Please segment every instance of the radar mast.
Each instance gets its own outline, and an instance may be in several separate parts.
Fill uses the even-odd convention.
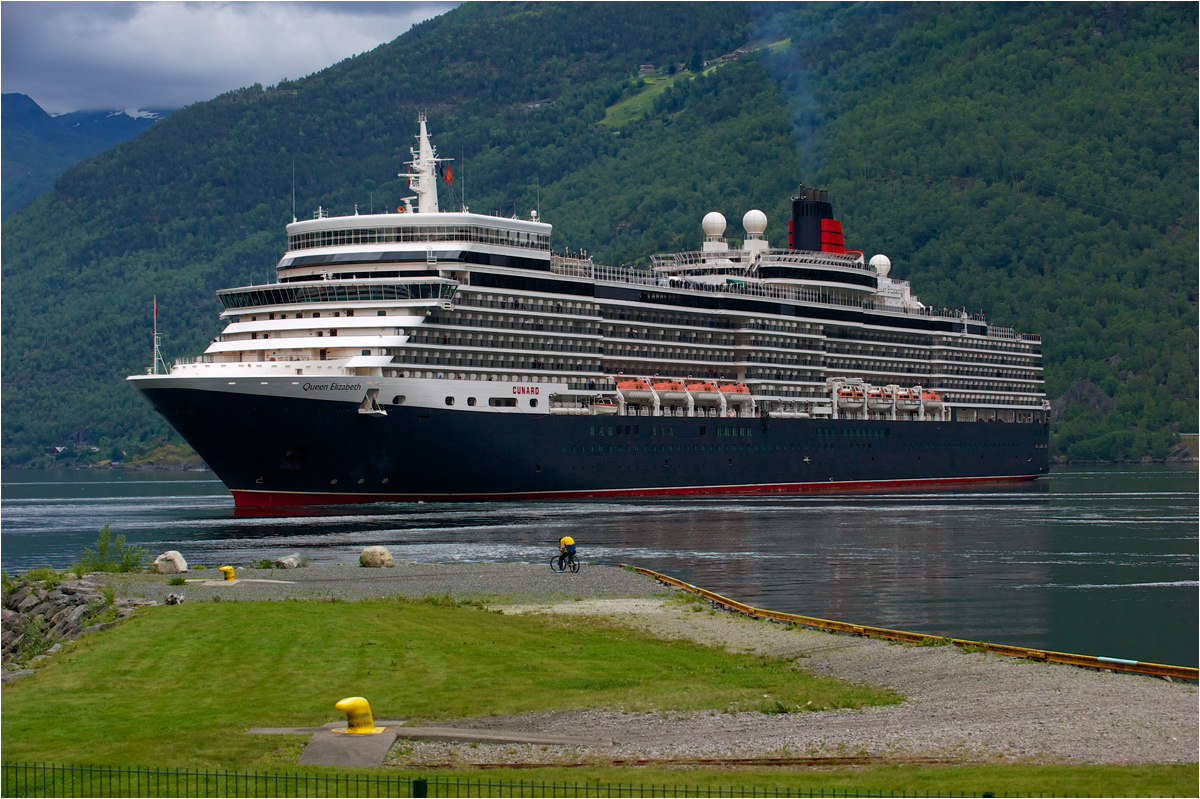
[[[418,201],[417,213],[437,213],[439,209],[437,191],[436,169],[439,162],[453,160],[438,158],[436,152],[429,139],[426,124],[426,114],[420,111],[418,119],[419,123],[418,149],[410,148],[410,153],[413,157],[412,161],[408,162],[411,168],[409,172],[398,175],[408,178],[409,186],[415,193]]]

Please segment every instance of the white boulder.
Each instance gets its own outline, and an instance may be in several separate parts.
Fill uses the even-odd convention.
[[[360,554],[360,565],[364,567],[392,567],[395,565],[392,555],[385,547],[379,546],[372,546],[363,550]]]
[[[159,555],[154,561],[153,566],[153,572],[160,574],[180,574],[188,572],[188,564],[180,552],[172,550]]]

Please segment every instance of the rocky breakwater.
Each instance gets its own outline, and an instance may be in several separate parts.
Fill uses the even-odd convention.
[[[4,585],[0,629],[0,642],[2,646],[2,677],[4,682],[32,672],[28,666],[57,652],[64,643],[87,633],[109,628],[118,621],[131,615],[138,605],[157,603],[145,600],[116,599],[112,592],[88,580],[89,574],[80,579],[68,575],[46,574],[35,578],[23,575]]]

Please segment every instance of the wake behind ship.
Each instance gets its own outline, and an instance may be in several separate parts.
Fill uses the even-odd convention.
[[[239,507],[419,500],[475,500],[812,491],[1034,479],[1048,471],[1048,432],[1039,337],[990,324],[980,315],[926,308],[904,282],[889,278],[890,260],[847,250],[826,193],[805,188],[793,199],[788,249],[772,249],[764,237],[768,218],[759,210],[746,212],[740,246],[725,239],[726,219],[715,211],[704,217],[701,250],[654,256],[651,271],[594,264],[591,258],[552,254],[550,225],[541,221],[438,210],[437,158],[422,115],[407,177],[414,195],[393,213],[331,217],[323,210],[287,226],[287,250],[276,266],[276,283],[218,291],[225,328],[200,357],[127,378],[226,483]]]

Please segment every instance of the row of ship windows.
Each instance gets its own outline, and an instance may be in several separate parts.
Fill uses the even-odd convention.
[[[618,424],[616,425],[589,425],[589,435],[596,436],[603,436],[640,435],[640,425]],[[749,437],[753,435],[752,428],[748,426],[716,426],[713,433],[718,437]],[[651,425],[651,436],[674,437],[675,426],[667,426]],[[699,430],[699,436],[706,436],[708,431],[707,425],[700,425]]]
[[[971,339],[964,342],[960,339],[947,337],[938,337],[933,340],[935,345],[957,348],[963,348],[965,343],[972,349],[977,349],[1024,354],[1040,354],[1040,346],[1035,343],[1029,343]]]
[[[568,300],[554,300],[506,295],[468,292],[464,290],[457,295],[455,304],[469,306],[502,309],[515,309],[541,313],[553,313],[594,317],[598,314],[593,303]],[[453,273],[452,278],[458,274]]]
[[[227,308],[260,307],[277,304],[372,299],[416,299],[449,298],[453,293],[454,287],[447,284],[407,284],[394,286],[313,286],[251,289],[223,294],[221,299]],[[503,328],[535,330],[543,329],[543,321],[534,319],[523,319],[512,322],[496,321],[495,326]],[[765,340],[753,339],[749,342],[753,347],[771,343],[777,346],[795,346],[774,337]],[[884,357],[888,354],[921,358],[927,355],[924,351],[910,350],[888,353],[885,349],[878,357]],[[973,356],[962,352],[955,352],[944,356],[948,360],[966,361]],[[550,331],[587,334],[596,332],[588,329],[557,329],[553,325]],[[1003,362],[1005,356],[993,355],[981,355],[978,360]],[[695,335],[676,331],[676,340],[695,341]],[[733,344],[732,340],[720,339],[713,341],[710,335],[707,344],[718,346]],[[513,307],[520,309],[523,305],[519,298],[501,298]],[[635,328],[629,328],[630,338],[645,338],[645,333]],[[827,348],[828,353],[849,353],[846,348],[834,345]],[[548,311],[550,306],[530,303],[530,311]],[[765,359],[761,357],[750,360],[773,363],[782,362],[777,359]],[[851,363],[833,363],[834,368],[849,368]],[[457,313],[454,322],[472,324],[472,319],[460,320]],[[623,355],[637,355],[627,349],[617,351]],[[611,336],[616,336],[612,327],[605,331]],[[660,336],[652,336],[653,340],[666,340]],[[733,360],[727,357],[718,357],[721,361]],[[566,311],[574,310],[568,302]],[[564,309],[560,302],[555,310]],[[806,344],[802,339],[796,343]],[[669,356],[677,352],[668,351]]]
[[[723,363],[732,363],[741,359],[747,363],[791,365],[854,371],[868,371],[902,375],[923,375],[931,373],[931,366],[899,363],[879,363],[848,359],[831,358],[826,360],[765,353],[755,354],[740,359],[734,354],[719,354],[710,350],[696,351],[678,348],[637,348],[614,346],[607,349],[607,355],[616,356]],[[461,347],[487,347],[505,349],[596,354],[605,355],[605,350],[592,345],[578,345],[572,340],[564,344],[553,339],[498,336],[496,339],[470,336],[450,338],[444,331],[440,340],[432,330],[430,335],[413,334],[412,344],[439,344]],[[1033,370],[1005,369],[987,369],[954,367],[938,373],[992,378],[1037,379]],[[461,360],[462,353],[453,353],[450,357]],[[397,331],[395,335],[403,335],[403,331]],[[369,334],[373,331],[358,331]]]
[[[726,451],[799,451],[820,450],[833,448],[835,444],[817,442],[800,444],[752,444],[746,443],[718,444],[580,444],[562,444],[562,452],[594,453],[633,452],[703,452]]]
[[[513,369],[584,371],[599,371],[600,361],[568,359],[548,362],[543,359],[501,354],[484,353],[479,357],[462,357],[462,353],[455,353],[455,357],[439,357],[439,353],[398,351],[391,351],[397,362],[425,365],[454,366],[498,368],[506,366]]]
[[[827,334],[829,338],[835,338],[851,341],[880,342],[891,344],[905,344],[924,347],[935,346],[956,349],[970,349],[1014,353],[1025,355],[1040,353],[1040,346],[1036,344],[973,338],[962,338],[943,335],[926,338],[887,331],[861,331],[849,329],[831,329]]]
[[[252,308],[305,303],[321,303],[359,301],[396,301],[418,299],[437,299],[448,300],[452,298],[457,287],[448,283],[359,284],[312,283],[291,285],[278,284],[270,287],[245,288],[217,292],[224,309]]]
[[[527,247],[549,251],[551,238],[546,234],[469,225],[439,226],[404,226],[313,231],[294,235],[288,237],[288,250],[297,250],[321,247],[400,242],[436,242],[457,241]]]
[[[804,351],[817,351],[869,357],[892,357],[909,358],[923,361],[929,358],[929,348],[897,350],[893,347],[884,348],[876,352],[870,348],[829,345],[818,347],[811,340],[777,337],[753,338],[739,344],[734,338],[714,338],[710,333],[699,342],[711,346],[761,346]],[[663,342],[674,341],[689,343],[697,343],[697,334],[676,330],[671,334],[630,327],[618,330],[610,326],[601,330],[595,329],[561,328],[552,324],[549,331],[594,335],[601,332],[608,339],[632,339]],[[430,319],[431,324],[463,325],[509,329],[543,330],[543,320],[522,318],[518,321],[493,320],[490,316],[486,320],[495,324],[483,324],[484,320],[461,319],[461,314],[455,314],[453,319],[439,317]],[[961,352],[957,352],[944,358],[948,360],[1003,363],[1009,360],[1005,356],[993,355],[972,356]],[[1017,366],[1034,365],[1024,360]]]
[[[557,352],[586,353],[603,354],[603,349],[590,343],[582,344],[575,340],[563,340],[531,338],[527,341],[524,337],[489,336],[476,338],[472,336],[451,338],[444,332],[439,339],[436,333],[422,335],[414,333],[409,343],[416,345],[437,345],[476,348],[492,348]],[[456,352],[456,357],[462,357]]]
[[[561,444],[561,452],[582,453],[695,452],[732,451],[808,451],[827,450],[837,447],[835,443],[818,441],[799,443],[751,443],[714,444],[710,443],[682,444]],[[1004,442],[973,444],[905,444],[900,449],[907,451],[968,451],[1019,448],[1021,444],[1012,441]],[[848,446],[860,449],[869,449],[870,445],[864,442],[851,442]]]
[[[1023,369],[968,368],[960,367],[941,367],[931,364],[910,364],[867,361],[851,359],[842,359],[830,357],[823,362],[828,370],[862,373],[931,374],[944,375],[958,375],[988,378],[1037,379],[1037,370],[1033,368]],[[775,362],[768,359],[750,358],[751,362]]]
[[[505,330],[544,330],[561,334],[591,336],[595,337],[601,335],[601,330],[596,327],[580,327],[569,321],[553,319],[534,319],[523,317],[508,317],[480,316],[477,320],[468,313],[463,319],[457,314],[452,318],[435,313],[428,318],[426,325],[433,327],[445,327],[449,329],[464,327]]]
[[[816,428],[816,436],[821,437],[874,438],[890,436],[890,427],[875,427],[871,428],[851,427],[840,428],[829,426]],[[640,425],[621,425],[589,425],[589,435],[602,436],[639,435]],[[716,426],[713,431],[717,437],[753,437],[753,426]],[[651,426],[651,436],[674,436],[674,426]],[[699,426],[699,436],[707,436],[707,425]]]

